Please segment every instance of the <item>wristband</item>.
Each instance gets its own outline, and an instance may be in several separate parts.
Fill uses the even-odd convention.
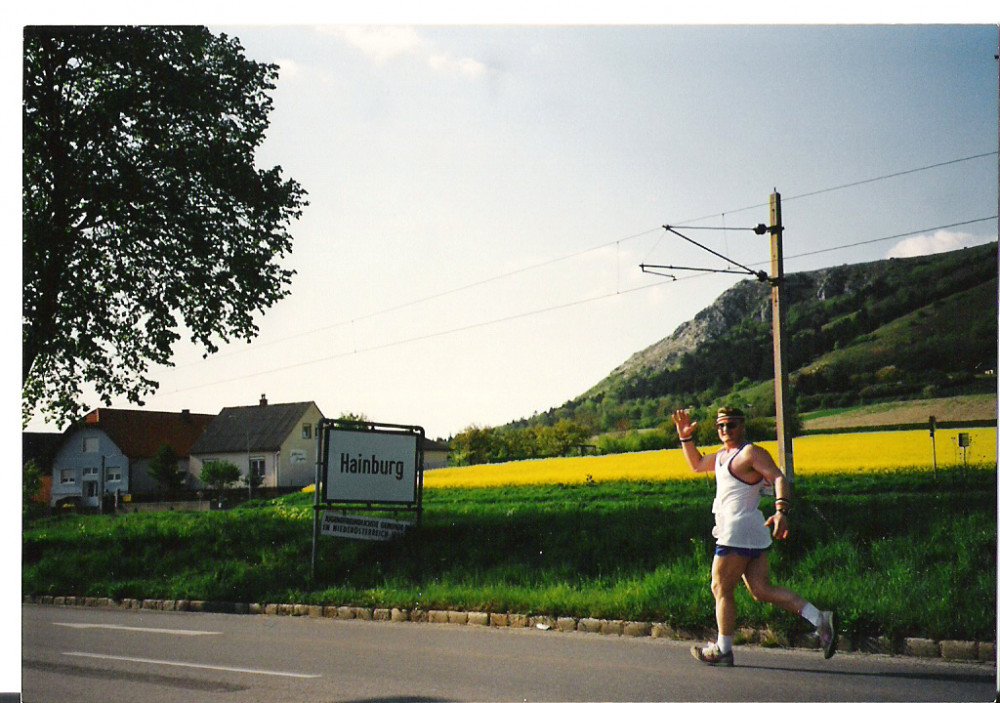
[[[692,436],[687,436],[689,437],[679,437],[679,441],[683,443],[690,442],[694,441]]]

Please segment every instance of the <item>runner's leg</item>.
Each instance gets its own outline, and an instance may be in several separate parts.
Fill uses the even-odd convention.
[[[732,553],[724,556],[714,556],[712,571],[712,592],[716,602],[716,615],[719,635],[730,637],[734,634],[736,618],[735,587],[740,581],[751,560],[747,557]]]
[[[801,596],[789,589],[771,584],[769,570],[768,555],[764,553],[748,564],[743,575],[744,582],[752,597],[756,600],[773,604],[795,615],[801,615],[803,608],[808,604]]]

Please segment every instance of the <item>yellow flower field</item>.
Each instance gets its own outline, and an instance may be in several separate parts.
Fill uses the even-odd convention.
[[[690,471],[679,449],[585,457],[556,458],[430,470],[424,474],[424,487],[483,487],[514,484],[581,483],[588,481],[706,479]],[[794,469],[797,476],[824,473],[858,472],[906,467],[925,467],[930,471],[933,459],[931,439],[927,430],[815,435],[796,438],[793,442]],[[970,435],[971,443],[965,450],[965,460],[970,464],[997,463],[997,434],[995,428],[959,430],[937,430],[935,440],[938,467],[963,465],[963,450],[958,447],[957,435],[961,432]],[[758,443],[776,456],[776,441]],[[715,451],[716,447],[703,447],[701,451]]]

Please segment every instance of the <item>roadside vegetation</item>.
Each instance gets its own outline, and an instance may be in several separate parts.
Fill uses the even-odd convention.
[[[306,603],[435,609],[458,609],[656,621],[695,633],[715,627],[709,583],[712,483],[704,480],[592,480],[467,488],[426,487],[422,528],[392,543],[320,538],[316,577],[310,581],[312,493],[303,493],[212,513],[141,513],[117,516],[69,515],[34,520],[24,527],[22,585],[24,594],[179,599],[257,603]],[[994,636],[996,553],[996,462],[983,465],[802,475],[797,479],[792,538],[773,547],[771,562],[775,580],[796,589],[821,606],[838,609],[845,633],[851,638],[920,636],[938,639],[990,639]],[[740,591],[741,625],[800,633],[802,624]]]

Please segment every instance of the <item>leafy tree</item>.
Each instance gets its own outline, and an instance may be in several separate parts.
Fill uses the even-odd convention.
[[[369,423],[372,421],[363,413],[344,413],[337,419],[344,421],[362,423]]]
[[[239,467],[232,463],[227,461],[210,461],[205,463],[202,467],[200,475],[200,480],[203,484],[216,491],[221,495],[222,491],[229,486],[240,481],[241,475]]]
[[[34,460],[29,460],[22,465],[22,520],[42,514],[44,505],[38,502],[36,498],[42,487],[42,473],[40,468]]]
[[[490,428],[482,428],[475,426],[470,426],[455,436],[451,444],[450,463],[454,465],[468,465],[488,463],[493,455],[493,437],[494,431]]]
[[[179,455],[168,445],[164,443],[151,459],[149,466],[149,475],[167,492],[179,490],[183,484],[183,478],[178,466]]]
[[[253,158],[268,125],[277,66],[247,60],[237,39],[213,34],[203,27],[27,27],[24,33],[22,229],[22,423],[39,411],[62,425],[80,415],[82,386],[90,383],[106,405],[118,394],[137,404],[158,386],[149,376],[150,365],[168,364],[182,325],[208,355],[231,338],[252,339],[259,331],[252,317],[287,296],[293,271],[282,267],[281,259],[291,251],[289,220],[300,217],[306,193],[296,181],[283,179],[280,167],[257,169]]]
[[[569,454],[571,449],[588,443],[591,433],[583,426],[567,420],[559,420],[554,426],[540,429],[536,439],[537,445],[537,452],[539,456],[565,456]]]

